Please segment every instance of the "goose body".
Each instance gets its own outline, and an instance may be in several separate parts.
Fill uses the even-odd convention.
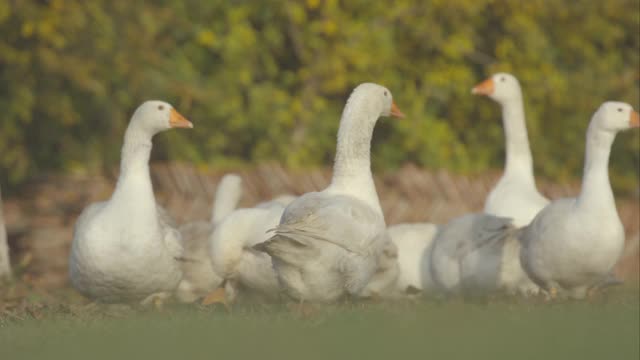
[[[518,230],[513,226],[511,219],[498,217],[486,214],[470,214],[451,220],[448,224],[441,225],[432,245],[430,262],[424,262],[423,273],[430,271],[433,281],[439,290],[448,294],[486,295],[494,292],[519,293],[526,295],[537,292],[537,288],[524,271],[519,260],[520,243],[517,237]]]
[[[340,124],[333,178],[329,187],[322,191],[304,194],[287,206],[272,238],[257,247],[270,255],[279,281],[286,294],[294,299],[318,302],[331,302],[346,296],[369,296],[388,287],[385,283],[397,277],[397,252],[388,234],[370,169],[370,147],[374,126],[380,116],[403,116],[392,101],[391,92],[379,85],[367,83],[358,86],[351,94],[343,112]],[[374,275],[379,275],[371,288],[365,291]],[[383,274],[391,271],[391,275]]]
[[[581,192],[576,198],[567,198],[556,200],[543,209],[535,218],[529,226],[525,227],[521,236],[523,247],[521,254],[523,265],[532,279],[552,296],[559,295],[582,299],[589,290],[607,281],[624,248],[624,230],[616,208],[615,202],[608,175],[608,164],[611,146],[618,131],[640,126],[638,114],[628,104],[617,102],[605,102],[593,115],[587,133],[585,162]]]
[[[386,232],[383,216],[374,210],[367,204],[353,197],[341,195],[329,195],[322,192],[306,193],[287,207],[276,229],[276,235],[264,244],[273,260],[273,266],[287,293],[295,299],[324,302],[334,301],[346,295],[357,296],[363,291],[376,272],[384,249],[391,240]],[[396,254],[390,253],[391,258]]]
[[[85,209],[76,222],[69,264],[70,279],[73,286],[84,295],[95,300],[106,302],[114,302],[144,299],[151,295],[169,293],[173,291],[182,277],[179,260],[182,255],[181,236],[174,222],[165,211],[156,204],[151,182],[148,164],[154,134],[175,127],[192,127],[191,123],[185,119],[167,103],[159,101],[149,101],[142,104],[135,112],[126,131],[122,153],[121,170],[115,190],[108,201],[92,204]]]

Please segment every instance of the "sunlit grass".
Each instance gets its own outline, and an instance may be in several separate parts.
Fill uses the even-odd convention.
[[[102,308],[94,314],[60,311],[61,307],[44,308],[41,321],[27,314],[24,320],[3,318],[0,329],[0,359],[240,359],[245,358],[276,359],[403,359],[407,358],[452,359],[637,359],[639,355],[640,318],[638,289],[633,288],[614,290],[608,295],[589,302],[568,302],[549,304],[538,301],[499,299],[487,302],[466,302],[461,300],[369,303],[317,307],[303,314],[283,305],[246,304],[234,306],[230,312],[221,307],[171,306],[159,312],[150,310],[122,310],[118,307]]]

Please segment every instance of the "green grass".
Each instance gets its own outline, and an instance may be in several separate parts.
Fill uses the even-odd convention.
[[[102,312],[98,315],[83,315],[61,312],[54,307],[43,310],[44,318],[40,320],[25,315],[24,319],[0,319],[0,359],[176,359],[180,360],[195,359],[431,359],[638,359],[640,355],[640,304],[637,289],[618,289],[609,296],[590,302],[572,302],[548,304],[532,301],[499,299],[488,303],[466,303],[460,300],[437,302],[425,300],[413,302],[351,304],[317,307],[312,313],[303,316],[285,306],[248,304],[235,306],[230,313],[220,307],[172,306],[160,312],[152,311]]]

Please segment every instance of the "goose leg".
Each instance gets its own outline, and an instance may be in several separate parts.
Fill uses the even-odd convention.
[[[295,303],[291,303],[287,306],[290,311],[296,315],[305,318],[310,317],[316,313],[317,311],[316,307],[309,303],[302,300],[298,301],[300,302]]]
[[[557,286],[549,284],[551,285],[547,286],[546,290],[544,293],[544,298],[545,302],[550,302],[555,301],[558,297],[558,290]]]

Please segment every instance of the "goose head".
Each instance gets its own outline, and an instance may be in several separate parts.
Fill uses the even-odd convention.
[[[150,101],[146,101],[136,109],[131,119],[131,125],[151,135],[173,128],[193,128],[193,124],[178,112],[168,103],[161,101],[154,100]]]
[[[508,73],[496,73],[471,89],[472,94],[487,96],[500,103],[503,103],[507,101],[521,97],[521,88],[519,82],[516,77]]]
[[[355,88],[351,94],[347,102],[347,106],[345,108],[346,112],[357,111],[365,111],[370,112],[372,116],[367,118],[373,119],[374,123],[381,116],[402,118],[405,116],[395,103],[391,93],[386,87],[372,83],[362,83]],[[352,109],[357,106],[358,110]],[[353,104],[359,104],[356,106]]]
[[[602,130],[615,133],[619,131],[640,127],[640,118],[638,112],[634,111],[631,105],[621,102],[610,101],[602,104],[594,115],[592,121],[593,125]]]

